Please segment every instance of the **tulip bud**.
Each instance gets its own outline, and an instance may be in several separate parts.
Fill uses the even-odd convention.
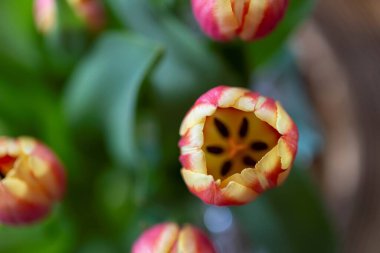
[[[93,30],[96,31],[100,30],[104,27],[105,23],[105,17],[104,8],[100,0],[68,0],[68,2],[74,10],[77,15],[86,22],[89,27]]]
[[[64,169],[50,149],[44,145],[31,138],[21,137],[17,139],[13,139],[6,137],[0,137],[0,223],[15,225],[25,224],[33,222],[43,218],[49,213],[53,203],[62,198],[65,187],[65,178]]]
[[[230,40],[236,37],[240,37],[242,40],[249,41],[263,37],[272,31],[283,17],[288,5],[288,0],[192,0],[192,6],[194,15],[200,26],[206,34],[214,39],[223,41]]]
[[[134,244],[132,249],[132,253],[185,253],[214,253],[216,252],[211,242],[203,232],[193,226],[187,225],[180,229],[176,223],[163,223],[154,226],[145,231]]]
[[[296,126],[280,104],[280,103],[245,89],[220,86],[210,90],[199,98],[183,120],[180,130],[181,137],[179,144],[181,151],[180,161],[183,167],[181,171],[184,180],[190,191],[208,204],[221,205],[241,205],[253,200],[258,195],[268,189],[278,186],[287,178],[297,151],[298,131]]]
[[[34,13],[35,23],[37,28],[40,32],[45,34],[51,32],[56,24],[56,18],[57,14],[56,8],[56,4],[55,0],[35,0],[34,5]]]

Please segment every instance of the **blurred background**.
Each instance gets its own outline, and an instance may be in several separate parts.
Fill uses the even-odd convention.
[[[233,42],[217,44],[204,36],[193,19],[189,0],[88,0],[96,4],[88,16],[82,16],[64,0],[57,1],[57,22],[51,31],[43,33],[36,29],[33,14],[33,1],[1,0],[0,5],[0,135],[14,136],[27,135],[39,138],[53,149],[65,164],[68,176],[68,191],[65,198],[45,221],[26,227],[0,227],[0,253],[130,252],[131,245],[143,230],[156,223],[170,220],[182,223],[192,223],[204,229],[222,253],[269,252],[379,252],[380,220],[380,172],[379,139],[380,109],[378,81],[380,77],[380,4],[378,0],[292,0],[285,18],[279,27],[265,39],[253,43]],[[219,84],[243,86],[280,100],[298,125],[300,132],[299,152],[292,172],[284,186],[265,193],[252,203],[241,207],[218,208],[206,205],[189,193],[179,173],[178,129],[183,116],[200,94]]]

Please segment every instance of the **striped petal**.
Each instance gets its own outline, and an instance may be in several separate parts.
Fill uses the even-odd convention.
[[[270,33],[277,25],[284,15],[288,5],[288,0],[192,0],[193,13],[202,30],[210,37],[216,40],[224,41],[239,37],[243,40],[250,41],[263,37]]]
[[[163,223],[154,226],[145,231],[134,244],[132,248],[132,253],[196,253],[214,253],[216,252],[212,244],[204,233],[200,230],[192,226],[187,225],[181,228],[175,223]]]

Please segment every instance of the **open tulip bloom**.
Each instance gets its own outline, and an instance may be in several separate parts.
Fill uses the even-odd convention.
[[[0,223],[12,225],[31,223],[40,219],[48,214],[53,204],[62,197],[65,187],[65,176],[63,168],[53,153],[44,145],[31,138],[23,137],[17,139],[13,139],[5,137],[0,137]]]
[[[186,225],[181,229],[176,223],[163,223],[154,226],[145,231],[134,244],[132,249],[132,253],[216,253],[216,252],[212,244],[205,234],[200,230],[190,225]]]
[[[200,26],[206,34],[214,39],[223,41],[232,39],[239,36],[242,40],[249,41],[263,37],[272,31],[283,17],[288,5],[288,0],[192,0],[192,6],[194,15]]]
[[[296,125],[278,102],[242,88],[220,86],[210,90],[199,98],[184,119],[180,128],[181,137],[179,144],[181,151],[180,161],[183,167],[181,171],[184,180],[190,191],[208,204],[221,205],[242,205],[252,200],[266,190],[278,186],[287,178],[297,152],[298,132]]]

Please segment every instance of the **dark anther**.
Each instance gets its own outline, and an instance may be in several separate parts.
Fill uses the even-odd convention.
[[[5,178],[5,174],[0,170],[0,180],[4,178]]]
[[[251,149],[255,151],[263,151],[267,149],[268,149],[268,145],[265,143],[261,141],[256,141],[251,144]]]
[[[243,163],[247,166],[251,166],[251,167],[255,166],[256,162],[256,161],[249,156],[244,156],[243,159]]]
[[[223,122],[216,118],[214,118],[214,123],[218,130],[221,135],[226,138],[229,137],[229,131],[225,124]]]
[[[221,171],[221,175],[223,176],[227,175],[230,171],[232,167],[232,162],[230,161],[226,161],[222,166]]]
[[[247,118],[244,117],[240,127],[239,134],[240,137],[242,138],[246,137],[246,136],[248,132],[248,122]]]
[[[209,153],[216,154],[220,154],[224,152],[224,149],[220,147],[216,146],[207,146],[207,148],[206,148]]]

